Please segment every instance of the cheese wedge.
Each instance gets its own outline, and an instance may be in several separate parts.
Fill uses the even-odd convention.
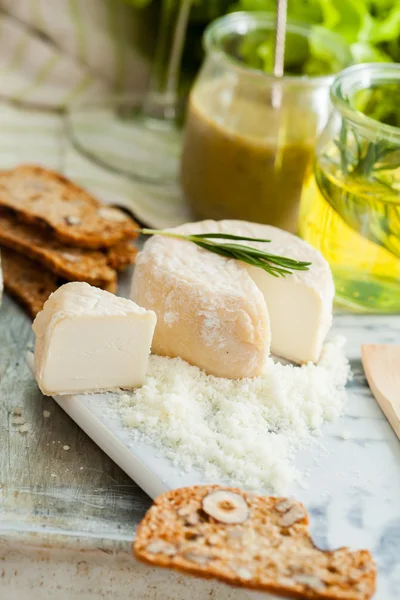
[[[33,323],[33,329],[36,335],[34,355],[34,373],[43,395],[58,395],[134,388],[144,383],[151,343],[156,322],[156,314],[138,306],[130,300],[118,297],[108,292],[81,282],[74,282],[63,285],[51,295]]]
[[[254,377],[262,373],[269,351],[298,363],[318,362],[323,342],[331,326],[334,286],[330,268],[319,252],[297,237],[274,227],[239,221],[203,221],[183,225],[172,230],[181,233],[194,233],[221,232],[270,239],[271,243],[251,243],[269,252],[312,263],[308,271],[296,271],[291,275],[277,278],[260,269],[235,260],[225,258],[200,248],[191,242],[157,235],[147,241],[137,259],[131,296],[138,304],[157,313],[157,322],[153,342],[153,353],[174,357],[178,356],[214,375],[230,378]]]

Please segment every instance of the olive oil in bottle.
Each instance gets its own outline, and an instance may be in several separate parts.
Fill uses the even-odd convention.
[[[357,311],[382,313],[400,312],[400,64],[364,64],[345,69],[335,80],[330,91],[334,111],[317,145],[314,169],[303,188],[300,212],[300,235],[321,251],[331,266],[335,282],[337,302]]]
[[[349,308],[363,311],[378,312],[400,312],[400,194],[378,183],[373,186],[354,181],[344,181],[340,174],[317,161],[315,168],[315,174],[310,176],[303,189],[300,219],[300,233],[301,237],[320,250],[331,266],[335,281],[337,302]],[[397,174],[400,182],[400,167]]]

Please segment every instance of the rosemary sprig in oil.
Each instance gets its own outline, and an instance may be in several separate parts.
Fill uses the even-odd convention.
[[[399,86],[390,89],[386,86],[362,90],[351,99],[338,92],[338,95],[346,104],[359,112],[376,121],[376,127],[364,127],[343,116],[340,130],[333,141],[335,148],[327,144],[325,152],[317,157],[314,173],[318,187],[324,198],[339,217],[355,232],[362,237],[385,249],[396,257],[400,257],[400,211],[397,199],[400,189],[400,146],[397,135],[387,135],[387,126],[400,128]]]
[[[170,231],[147,229],[141,229],[140,233],[144,235],[159,235],[181,239],[191,242],[204,249],[222,256],[239,260],[248,264],[262,269],[276,277],[284,276],[292,274],[296,270],[301,271],[308,270],[311,263],[309,262],[298,261],[287,257],[271,254],[257,248],[237,243],[221,242],[216,242],[212,240],[234,240],[235,242],[244,241],[268,243],[272,240],[229,234],[218,233],[196,234],[190,234],[186,235],[177,233]]]
[[[339,151],[340,165],[343,175],[361,177],[387,185],[379,176],[381,172],[394,170],[400,167],[400,152],[399,145],[381,138],[373,141],[364,138],[351,126],[343,119],[338,139],[334,142]],[[360,95],[351,101],[339,91],[338,96],[350,105],[355,102],[356,109],[381,123],[398,126],[396,119],[400,119],[398,105],[398,86],[394,89],[387,87],[362,90]]]
[[[400,167],[400,158],[399,147],[393,144],[380,140],[376,142],[361,140],[357,132],[343,121],[339,137],[335,142],[340,154],[340,164],[343,175],[361,176],[368,179],[372,179],[382,183],[378,176],[379,172],[389,170],[393,170]]]

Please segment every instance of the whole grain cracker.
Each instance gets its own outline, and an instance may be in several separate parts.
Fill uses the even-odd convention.
[[[109,266],[109,260],[107,255],[100,251],[82,249],[65,245],[48,235],[42,230],[19,221],[14,215],[0,212],[0,245],[5,246],[21,254],[42,264],[57,275],[69,281],[84,281],[99,287],[116,288],[117,275],[115,270]],[[123,260],[126,258],[123,253]]]
[[[0,206],[13,210],[27,222],[50,228],[58,239],[65,243],[81,247],[96,249],[111,246],[123,240],[136,238],[138,226],[131,218],[122,211],[116,208],[105,206],[82,188],[70,181],[62,175],[39,166],[31,165],[23,165],[9,171],[0,172]]]
[[[1,252],[4,283],[5,289],[17,299],[28,311],[32,318],[43,308],[43,304],[47,299],[59,286],[62,283],[57,276],[30,260],[6,248],[2,248]]]
[[[303,505],[291,499],[260,496],[243,492],[239,489],[216,486],[197,486],[170,491],[158,497],[139,526],[133,548],[137,559],[156,566],[166,567],[205,578],[217,578],[231,585],[245,587],[289,597],[310,600],[368,600],[375,591],[376,567],[370,553],[366,550],[354,551],[344,548],[333,551],[322,551],[315,546],[309,534],[308,515]],[[216,518],[221,510],[230,512],[235,509],[240,523],[223,523]],[[210,502],[210,497],[221,490],[225,492],[219,506],[217,502]],[[241,508],[244,499],[248,507],[247,517]]]
[[[127,267],[135,262],[135,259],[138,251],[131,241],[123,241],[107,249],[107,259],[109,266],[118,271],[122,271]]]

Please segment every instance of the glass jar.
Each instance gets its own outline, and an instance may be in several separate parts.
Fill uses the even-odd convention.
[[[299,202],[304,178],[310,166],[316,137],[327,122],[329,110],[329,87],[334,77],[329,74],[322,76],[287,75],[279,78],[244,63],[246,53],[257,57],[256,46],[261,40],[272,41],[275,34],[275,17],[266,13],[232,13],[215,21],[206,29],[204,39],[206,58],[190,95],[184,138],[184,146],[181,167],[181,178],[184,194],[197,218],[232,218],[271,224],[293,232],[297,231]],[[287,39],[285,65],[318,54],[336,73],[351,62],[349,48],[341,38],[318,27],[289,23],[287,27]]]
[[[366,312],[400,312],[400,65],[392,63],[356,65],[345,70],[334,81],[331,92],[334,111],[317,145],[314,173],[304,187],[301,208],[300,235],[323,253],[331,266],[335,278],[337,300],[348,308]]]

